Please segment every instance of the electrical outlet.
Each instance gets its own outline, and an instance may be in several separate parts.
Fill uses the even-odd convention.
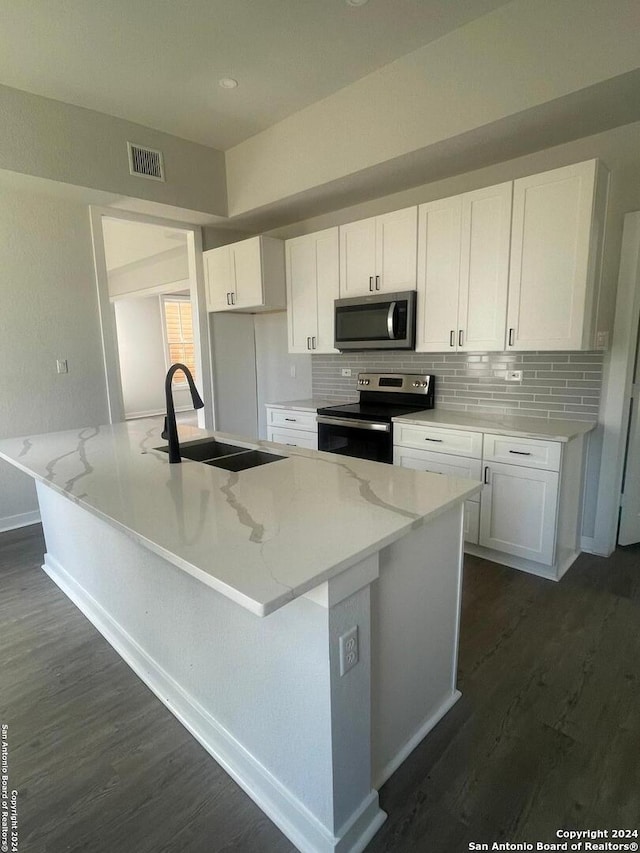
[[[351,377],[353,371],[349,368],[342,368],[341,371],[341,375],[344,377]]]
[[[523,374],[521,370],[507,370],[505,380],[512,382],[521,382]]]
[[[290,374],[291,378],[296,378],[296,365],[294,364],[293,363],[290,367]]]
[[[359,657],[358,626],[355,626],[339,638],[340,660],[340,675],[343,676],[358,663]]]
[[[66,359],[58,359],[57,362],[57,374],[64,374],[68,373],[68,363]]]
[[[598,350],[606,351],[609,347],[609,331],[597,331],[596,337],[595,348]]]

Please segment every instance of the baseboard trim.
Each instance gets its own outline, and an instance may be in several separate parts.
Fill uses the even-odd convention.
[[[379,789],[401,765],[426,736],[462,696],[460,690],[454,690],[431,715],[422,722],[414,734],[401,748],[396,754],[379,772],[374,780],[374,788]]]
[[[39,511],[33,511],[31,512],[23,513],[5,517],[0,519],[0,533],[16,529],[34,524],[40,523],[41,519]]]
[[[588,537],[581,537],[581,551],[603,557],[609,557],[614,552],[597,542],[596,538]]]
[[[292,842],[302,853],[361,853],[385,820],[387,815],[379,807],[377,790],[372,790],[361,805],[335,836],[284,786],[153,659],[64,568],[52,555],[47,553],[42,568],[51,579],[80,610],[145,684]]]

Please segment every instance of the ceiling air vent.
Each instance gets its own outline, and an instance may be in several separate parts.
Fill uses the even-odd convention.
[[[152,149],[127,142],[130,171],[131,175],[138,176],[154,180],[165,181],[162,152]]]

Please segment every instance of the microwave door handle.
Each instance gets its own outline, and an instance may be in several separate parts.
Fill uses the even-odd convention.
[[[387,317],[387,327],[388,335],[390,340],[394,340],[396,336],[394,332],[394,316],[396,308],[397,303],[398,302],[394,301],[390,303],[388,312]]]

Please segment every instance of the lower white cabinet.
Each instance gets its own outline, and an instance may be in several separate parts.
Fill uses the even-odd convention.
[[[284,409],[277,407],[266,406],[267,420],[267,440],[287,445],[317,450],[317,433],[316,412],[305,409]]]
[[[394,464],[410,468],[483,481],[483,492],[465,503],[464,539],[466,551],[513,567],[558,580],[580,553],[580,529],[584,435],[579,435],[566,442],[453,429],[427,424],[404,423],[394,422]]]
[[[483,491],[480,515],[480,527],[479,544],[492,549],[549,565],[554,563],[556,522],[558,498],[559,476],[557,472],[503,463],[493,463],[485,468],[485,487]]]

